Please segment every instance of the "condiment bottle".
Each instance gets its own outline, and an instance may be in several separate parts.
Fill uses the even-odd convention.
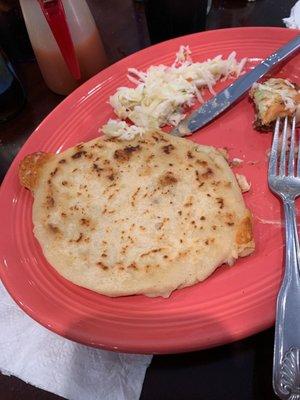
[[[43,77],[47,85],[50,89],[58,94],[67,95],[84,81],[97,73],[107,65],[107,59],[103,45],[93,17],[85,0],[61,0],[65,14],[67,23],[80,69],[80,80],[75,79],[68,67],[43,12],[38,0],[20,0],[21,6],[30,40]],[[43,0],[45,4],[48,0]]]

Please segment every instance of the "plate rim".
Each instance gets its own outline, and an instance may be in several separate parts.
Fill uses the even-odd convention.
[[[80,340],[76,335],[60,331],[57,328],[49,326],[40,316],[35,315],[34,311],[28,305],[24,304],[13,290],[13,285],[10,285],[9,278],[6,282],[4,268],[0,264],[0,278],[6,290],[18,306],[35,321],[54,332],[68,339],[82,344],[114,351],[120,351],[132,353],[151,354],[166,354],[192,351],[216,346],[233,342],[257,333],[272,326],[274,319],[273,315],[266,318],[264,324],[247,331],[248,333],[237,334],[231,339],[221,343],[217,339],[217,343],[213,343],[209,345],[200,346],[196,344],[188,344],[180,348],[177,345],[166,349],[158,349],[157,351],[149,350],[135,347],[135,348],[120,346],[116,347],[105,343],[103,345],[88,343],[84,340]],[[10,178],[14,173],[13,169],[19,161],[26,149],[33,136],[42,135],[43,128],[58,110],[68,107],[72,104],[78,95],[95,80],[97,80],[98,74],[87,81],[58,104],[37,126],[21,147],[9,168],[4,178],[0,188],[0,206],[3,201],[4,194],[6,187],[9,183]],[[190,40],[190,38],[214,34],[221,31],[231,32],[238,31],[264,32],[265,30],[277,32],[288,32],[287,28],[277,27],[233,27],[235,28],[216,29],[183,36],[165,41],[138,51],[118,61],[99,73],[100,75],[104,70],[108,75],[112,67],[120,66],[127,63],[138,54],[143,54],[148,52],[155,48],[168,44],[169,42]],[[296,32],[300,30],[292,30]]]

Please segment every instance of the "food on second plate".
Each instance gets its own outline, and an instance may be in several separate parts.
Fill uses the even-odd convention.
[[[252,253],[254,249],[252,234],[251,214],[246,207],[236,179],[223,155],[215,148],[201,145],[157,131],[153,131],[137,137],[130,142],[112,138],[98,138],[69,149],[59,154],[35,153],[27,156],[21,163],[19,173],[21,184],[32,191],[34,197],[33,212],[34,233],[41,246],[47,260],[62,276],[76,284],[108,296],[118,296],[138,294],[167,297],[176,289],[192,285],[207,278],[221,264],[233,264],[238,258]]]
[[[186,115],[187,108],[193,105],[196,101],[203,102],[201,90],[207,87],[211,93],[215,94],[213,87],[220,79],[226,79],[229,77],[238,77],[242,71],[247,59],[237,61],[235,52],[232,52],[227,59],[220,55],[212,59],[209,59],[203,62],[193,62],[191,58],[191,53],[188,46],[181,46],[176,56],[176,60],[172,66],[161,65],[151,66],[145,71],[141,71],[134,68],[128,70],[128,79],[135,84],[135,87],[120,87],[110,98],[110,103],[113,108],[116,115],[122,120],[128,119],[137,127],[141,127],[149,129],[157,129],[165,125],[169,125],[176,126]],[[108,126],[113,122],[109,121]]]
[[[273,129],[275,120],[279,117],[291,116],[297,112],[297,108],[300,103],[300,94],[298,86],[287,79],[277,78],[272,78],[262,83],[255,83],[250,90],[250,96],[254,103],[256,112],[254,123],[255,128],[262,131],[269,131]]]

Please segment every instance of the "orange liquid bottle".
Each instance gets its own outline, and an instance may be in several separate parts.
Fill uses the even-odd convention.
[[[33,49],[45,82],[50,89],[58,94],[67,95],[83,82],[107,66],[107,60],[104,48],[94,20],[85,0],[62,0],[67,22],[80,68],[81,76],[81,80],[75,80],[68,68],[39,4],[37,0],[20,0],[20,2],[26,25]]]

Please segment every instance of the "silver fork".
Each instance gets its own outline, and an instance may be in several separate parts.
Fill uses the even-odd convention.
[[[298,148],[298,159],[296,163],[295,148],[296,135],[295,132],[295,119],[293,117],[290,140],[290,147],[288,150],[288,120],[286,117],[283,123],[282,141],[280,141],[280,120],[277,118],[274,134],[273,142],[269,162],[268,181],[271,189],[283,202],[285,218],[286,238],[286,248],[285,271],[283,281],[278,295],[277,302],[273,370],[273,389],[280,399],[300,400],[300,281],[299,244],[295,211],[295,200],[300,193],[300,142]]]

